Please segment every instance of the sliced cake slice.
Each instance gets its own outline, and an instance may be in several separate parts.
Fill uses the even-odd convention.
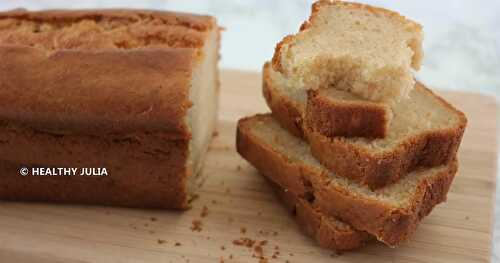
[[[303,89],[314,89],[331,87],[350,92],[365,99],[373,101],[393,103],[408,97],[415,83],[412,73],[412,68],[419,70],[423,54],[421,42],[423,38],[422,29],[420,25],[394,12],[384,9],[362,4],[339,1],[321,0],[312,5],[312,12],[309,20],[304,23],[297,34],[287,36],[277,45],[273,60],[273,68],[283,74],[288,82],[290,88]]]
[[[386,137],[374,139],[355,137],[351,138],[326,136],[308,125],[306,110],[307,99],[306,90],[288,89],[285,78],[268,66],[263,69],[263,92],[267,102],[274,116],[280,123],[284,127],[294,134],[305,138],[309,141],[312,153],[321,163],[338,175],[342,176],[375,189],[393,183],[410,172],[423,167],[432,167],[450,163],[454,158],[459,147],[467,121],[465,115],[418,82],[411,94],[410,98],[403,103],[396,104],[393,108],[393,117]],[[322,91],[333,100],[340,100],[326,91]]]
[[[373,235],[379,240],[390,246],[396,246],[411,237],[422,218],[429,214],[434,206],[446,200],[446,196],[457,169],[457,163],[455,159],[449,164],[415,172],[401,179],[396,183],[378,190],[374,190],[331,172],[319,163],[313,156],[307,143],[283,129],[279,123],[269,114],[241,119],[238,124],[237,137],[237,149],[240,154],[266,176],[270,179],[297,196],[304,196],[313,206],[326,215],[336,217],[349,224],[356,229],[367,232]]]
[[[363,231],[359,231],[347,224],[334,217],[326,215],[317,208],[313,207],[313,204],[304,197],[300,197],[287,189],[270,180],[268,180],[278,197],[294,217],[295,220],[303,232],[314,239],[321,247],[338,251],[343,251],[355,249],[364,246],[367,241],[374,239],[374,237]],[[261,171],[262,174],[266,174],[268,171]],[[269,179],[273,176],[265,176]]]

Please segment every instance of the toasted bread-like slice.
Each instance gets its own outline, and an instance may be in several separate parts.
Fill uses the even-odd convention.
[[[241,119],[238,124],[237,137],[237,149],[240,154],[266,176],[297,196],[306,196],[309,201],[327,215],[336,217],[349,224],[358,230],[365,231],[373,235],[379,240],[390,246],[396,246],[411,237],[422,218],[429,214],[434,206],[446,200],[447,192],[457,170],[457,163],[455,159],[447,165],[414,172],[389,186],[375,190],[333,173],[320,164],[312,155],[306,142],[292,135],[284,129],[278,123],[270,114]]]
[[[423,38],[422,30],[420,25],[394,12],[384,9],[361,4],[339,1],[321,0],[312,5],[312,13],[308,21],[304,22],[297,34],[287,36],[277,45],[273,60],[273,68],[283,74],[289,83],[289,88],[314,89],[330,87],[351,92],[368,100],[392,103],[397,102],[408,96],[415,83],[412,73],[412,69],[419,69],[423,55],[421,42]]]
[[[326,215],[317,208],[310,202],[303,197],[299,197],[287,189],[283,188],[275,182],[268,180],[276,194],[289,211],[291,212],[302,231],[309,236],[315,239],[319,246],[337,251],[343,251],[355,249],[361,247],[368,241],[375,238],[364,231],[359,231],[347,224],[334,217]],[[262,174],[266,174],[266,171],[261,171]],[[269,176],[265,176],[269,179]]]
[[[403,103],[396,104],[393,108],[393,117],[386,137],[377,139],[359,138],[331,137],[326,136],[308,126],[304,120],[307,100],[306,92],[302,90],[291,90],[286,88],[286,83],[279,73],[275,72],[269,67],[265,67],[263,75],[263,92],[267,102],[275,118],[286,128],[294,134],[305,138],[309,141],[312,153],[320,162],[340,176],[346,177],[372,188],[378,188],[393,183],[410,172],[421,167],[432,167],[446,164],[453,160],[459,147],[467,121],[466,116],[419,83],[410,94],[410,98]]]

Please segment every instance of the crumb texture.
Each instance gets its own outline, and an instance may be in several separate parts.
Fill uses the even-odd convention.
[[[298,88],[311,89],[330,87],[348,91],[369,100],[393,103],[407,97],[415,82],[412,75],[411,69],[419,69],[422,57],[422,51],[421,42],[423,37],[420,25],[388,10],[358,4],[336,1],[320,1],[313,5],[312,17],[302,27],[300,32],[295,35],[287,37],[278,45],[273,61],[274,67],[284,74],[290,84],[290,88]]]

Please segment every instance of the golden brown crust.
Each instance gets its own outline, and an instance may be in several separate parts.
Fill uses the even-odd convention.
[[[208,16],[200,16],[181,13],[140,10],[94,10],[78,11],[56,10],[29,12],[22,9],[8,12],[0,12],[0,55],[2,59],[0,75],[7,76],[0,79],[0,97],[4,102],[0,109],[1,119],[40,129],[50,126],[53,133],[72,133],[97,134],[120,133],[138,130],[153,131],[163,131],[175,139],[190,137],[183,120],[190,105],[188,97],[192,68],[201,61],[200,51],[210,30],[218,30],[215,19]],[[92,25],[72,28],[86,19],[90,20]],[[42,23],[50,24],[46,32],[40,29]],[[26,23],[29,30],[17,30]],[[135,42],[135,38],[146,38],[133,44],[123,42]],[[48,40],[47,46],[36,44]],[[139,48],[128,49],[128,44]],[[120,32],[134,32],[124,35]],[[31,27],[39,31],[31,32]],[[71,41],[63,44],[71,36]],[[149,25],[146,31],[144,24]],[[170,47],[186,47],[181,49]]]
[[[188,209],[190,197],[187,188],[187,180],[193,172],[186,166],[189,148],[187,140],[170,140],[162,138],[161,134],[150,134],[138,133],[129,137],[100,137],[80,135],[56,135],[12,127],[0,129],[0,154],[3,158],[0,162],[0,171],[2,175],[0,182],[0,199],[4,200],[95,204],[134,207]],[[24,177],[19,174],[20,167],[45,167],[106,168],[108,176],[37,176],[29,175]]]
[[[0,19],[12,18],[24,20],[43,21],[55,23],[61,22],[70,23],[83,19],[100,20],[104,18],[117,19],[125,19],[133,21],[155,18],[161,19],[166,25],[187,27],[201,31],[206,31],[216,27],[214,18],[210,16],[198,15],[186,13],[165,11],[145,10],[110,9],[67,10],[55,10],[33,11],[28,11],[24,9],[17,9],[10,11],[0,12]]]
[[[202,16],[197,16],[179,13],[138,10],[131,11],[123,10],[104,10],[74,11],[55,10],[35,12],[17,11],[0,13],[0,44],[31,46],[50,51],[65,49],[94,51],[104,49],[124,49],[151,47],[164,47],[201,48],[204,44],[207,32],[214,30],[216,26],[214,18]]]
[[[403,16],[398,13],[384,8],[376,7],[365,4],[344,1],[336,0],[319,0],[312,5],[312,13],[309,20],[309,23],[312,23],[313,20],[316,19],[316,15],[320,10],[322,8],[326,6],[342,6],[354,9],[355,10],[365,10],[377,15],[380,15],[396,19],[402,23],[407,23],[411,25],[412,29],[418,31],[418,32],[422,31],[422,26],[419,24]],[[302,30],[306,29],[308,27],[304,27]]]
[[[237,133],[237,151],[260,171],[282,187],[299,196],[311,196],[314,201],[315,206],[328,215],[340,218],[359,230],[365,231],[377,237],[377,239],[391,246],[396,246],[411,237],[421,219],[429,213],[436,204],[445,201],[447,192],[457,170],[457,163],[455,159],[444,169],[435,175],[419,181],[416,187],[416,191],[408,206],[400,207],[374,199],[363,198],[345,188],[331,182],[330,175],[304,162],[292,161],[252,134],[251,129],[254,121],[269,119],[269,115],[258,115],[253,117],[245,118],[239,121]]]
[[[327,137],[343,136],[344,137],[356,137],[383,138],[387,135],[392,114],[390,108],[387,104],[360,100],[350,100],[334,99],[322,95],[321,91],[315,90],[307,90],[308,96],[305,114],[305,125],[309,128]]]
[[[269,70],[265,70],[263,77],[266,83],[263,87],[267,102],[274,116],[282,126],[297,136],[303,136],[311,145],[312,154],[324,165],[338,174],[374,188],[379,188],[395,182],[400,178],[408,173],[421,167],[432,167],[448,163],[453,160],[459,147],[467,122],[465,115],[454,108],[448,103],[418,82],[415,88],[428,93],[441,102],[443,106],[455,113],[459,120],[456,126],[438,131],[424,132],[408,137],[391,151],[382,153],[374,153],[368,150],[348,142],[343,137],[327,137],[306,127],[302,115],[303,110],[296,106],[292,99],[285,96],[274,86],[279,85],[273,82],[269,75]],[[299,125],[292,126],[293,123],[302,124],[302,131],[299,131]],[[266,98],[272,98],[271,102]]]
[[[367,241],[368,241],[374,238],[365,232],[357,230],[333,217],[327,216],[317,209],[313,207],[313,205],[306,200],[297,196],[289,190],[281,188],[280,186],[268,179],[280,200],[284,203],[288,210],[293,214],[295,219],[303,232],[315,239],[319,246],[336,251],[342,251],[355,249],[364,246]]]
[[[319,12],[322,8],[329,6],[342,6],[354,9],[355,10],[365,10],[370,12],[374,14],[381,15],[395,19],[403,23],[408,23],[408,30],[412,30],[421,33],[422,31],[422,26],[414,21],[410,20],[396,12],[386,9],[363,4],[344,1],[334,0],[319,0],[312,5],[312,10],[309,19],[304,22],[300,27],[299,32],[307,30],[316,19]],[[281,64],[282,49],[287,45],[293,44],[294,39],[294,35],[288,35],[281,41],[276,45],[274,55],[272,59],[272,65],[273,69],[279,72],[285,73],[282,65]],[[418,70],[419,65],[415,65]]]
[[[101,135],[132,132],[139,130],[154,132],[163,131],[173,139],[185,139],[190,137],[190,133],[185,125],[184,119],[190,106],[189,93],[193,64],[194,49],[152,49],[144,50],[79,52],[63,50],[48,55],[36,48],[16,46],[1,46],[0,53],[2,60],[0,67],[0,98],[5,102],[0,105],[0,117],[4,122],[13,123],[38,130],[50,131],[56,134],[75,133]]]
[[[263,75],[262,82],[263,90],[262,88],[263,95],[269,107],[273,109],[272,113],[277,119],[281,120],[280,124],[286,127],[287,130],[296,136],[300,137],[304,137],[302,126],[302,110],[300,110],[298,105],[294,104],[291,100],[286,100],[278,93],[274,92],[273,88],[274,84],[269,73],[270,63],[266,63],[263,68]]]
[[[349,193],[343,190],[337,189],[332,185],[316,192],[315,196],[318,200],[317,205],[326,213],[337,216],[343,220],[350,223],[355,228],[366,231],[374,235],[379,240],[390,246],[394,247],[411,238],[421,220],[432,211],[435,206],[440,203],[446,201],[446,196],[457,170],[457,163],[456,160],[449,164],[445,170],[435,176],[427,178],[418,183],[416,193],[414,194],[409,207],[401,208],[390,207],[386,205],[369,200],[362,200],[354,194]]]

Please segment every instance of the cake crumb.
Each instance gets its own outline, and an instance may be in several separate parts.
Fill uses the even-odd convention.
[[[191,230],[194,232],[201,232],[202,230],[202,222],[199,220],[193,220],[192,223]]]
[[[236,169],[237,171],[241,171],[242,169],[243,168],[239,165],[237,165]]]
[[[264,254],[262,246],[258,245],[254,247],[254,250],[257,256],[257,257],[262,258],[263,258],[263,254]]]
[[[226,249],[225,246],[221,246],[220,248],[221,250],[225,250]]]
[[[248,231],[247,230],[245,227],[241,227],[240,230],[241,233],[244,234]]]
[[[213,204],[217,204],[217,201],[216,200],[212,200],[211,203]]]
[[[153,230],[149,230],[149,232],[148,230],[149,234],[154,234],[156,232]]]
[[[219,132],[218,131],[214,131],[212,134],[212,137],[215,138],[219,136]]]
[[[167,241],[162,239],[158,239],[157,242],[159,244],[163,244],[167,243]]]
[[[256,241],[249,238],[239,238],[241,239],[233,240],[233,244],[237,246],[244,246],[249,248],[253,247],[253,246],[256,242]]]
[[[233,254],[230,254],[229,257],[229,259],[233,259]]]
[[[207,206],[203,206],[200,216],[201,217],[203,218],[207,216],[209,211],[208,212],[208,208]]]
[[[469,220],[469,216],[465,216],[465,220]]]
[[[277,236],[279,233],[276,231],[275,231],[259,230],[258,232],[259,234],[264,236],[268,236],[272,235],[273,236]]]
[[[181,243],[179,242],[177,242],[173,245],[176,246],[181,246]]]
[[[154,222],[158,220],[157,219],[156,217],[150,217],[150,221]]]
[[[192,194],[189,203],[190,201],[190,203],[199,198],[199,194]]]

